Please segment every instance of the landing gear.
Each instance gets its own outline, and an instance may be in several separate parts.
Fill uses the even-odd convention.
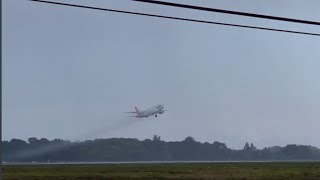
[[[157,115],[154,116],[157,117]]]

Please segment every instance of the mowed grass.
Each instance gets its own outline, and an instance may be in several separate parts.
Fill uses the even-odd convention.
[[[256,180],[260,179],[267,180],[281,180],[286,179],[295,180],[299,179],[310,180],[320,180],[320,162],[273,162],[255,163],[251,162],[249,163],[183,163],[161,164],[108,164],[86,165],[7,165],[3,167],[3,179],[6,180],[81,180],[122,179],[206,179],[229,180]]]

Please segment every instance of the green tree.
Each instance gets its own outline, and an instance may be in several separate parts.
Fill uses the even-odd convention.
[[[246,142],[243,149],[245,151],[249,151],[250,149],[249,143],[247,142]]]

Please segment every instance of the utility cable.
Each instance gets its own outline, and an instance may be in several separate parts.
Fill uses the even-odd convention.
[[[212,12],[228,14],[243,16],[258,18],[273,20],[290,22],[295,23],[299,23],[313,25],[320,25],[320,22],[311,21],[298,19],[289,18],[274,16],[258,14],[243,12],[226,10],[222,9],[218,9],[205,7],[196,6],[184,4],[180,4],[176,3],[159,1],[153,0],[132,0],[132,1],[148,3],[160,5],[175,7],[182,8],[197,10]]]
[[[152,14],[143,13],[128,11],[111,9],[95,7],[72,4],[71,4],[56,2],[40,0],[28,0],[30,1],[42,3],[59,5],[64,6],[74,7],[81,8],[96,10],[106,11],[113,12],[129,14],[136,15],[144,16],[161,18],[178,20],[183,21],[195,22],[199,23],[212,24],[227,26],[236,27],[246,28],[253,29],[264,30],[280,32],[290,33],[306,35],[319,36],[320,36],[320,34],[316,33],[312,33],[297,31],[286,30],[270,28],[243,25],[227,23],[208,21],[200,20],[184,18],[169,16],[167,16]]]

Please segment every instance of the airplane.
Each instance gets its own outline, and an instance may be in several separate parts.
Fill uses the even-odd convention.
[[[136,115],[132,116],[128,116],[131,117],[142,118],[151,116],[155,115],[153,116],[157,117],[157,114],[162,114],[166,111],[168,110],[164,110],[164,105],[160,104],[157,105],[152,107],[144,111],[138,111],[140,110],[136,107],[135,106],[135,111],[133,112],[126,112],[129,113],[136,113]]]

